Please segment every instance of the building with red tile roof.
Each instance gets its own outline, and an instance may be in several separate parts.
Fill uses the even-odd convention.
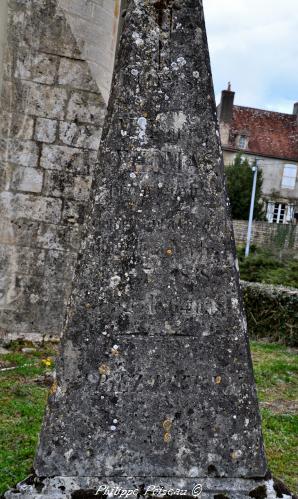
[[[258,158],[263,174],[263,197],[267,207],[267,220],[272,223],[292,223],[297,221],[298,213],[298,103],[294,103],[293,114],[288,114],[242,106],[234,105],[235,94],[229,85],[228,89],[222,92],[221,101],[218,107],[218,114],[225,165],[231,164],[238,153],[253,161]]]

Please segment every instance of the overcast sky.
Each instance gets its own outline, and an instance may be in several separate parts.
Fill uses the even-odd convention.
[[[236,93],[235,104],[292,113],[293,103],[298,101],[298,0],[204,0],[205,13],[217,103],[220,98],[220,91],[227,87],[227,82],[231,81],[233,89]]]

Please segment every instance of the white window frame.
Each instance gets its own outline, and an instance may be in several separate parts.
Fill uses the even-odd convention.
[[[282,188],[291,190],[295,189],[297,176],[297,165],[291,164],[285,164],[284,167],[282,180],[281,185]]]
[[[285,202],[281,202],[269,201],[267,205],[267,210],[266,217],[268,222],[270,223],[285,224],[293,222],[294,210],[294,206],[286,203]],[[284,205],[284,209],[282,208]],[[283,214],[282,212],[283,209]]]
[[[273,222],[278,224],[283,223],[281,224],[285,223],[286,219],[286,213],[287,207],[286,203],[275,203],[274,212],[277,208],[277,211],[276,220],[274,220],[275,216],[275,212],[273,218]],[[283,218],[281,218],[282,212],[281,214],[282,208],[283,205],[285,207],[283,213]]]
[[[246,149],[247,147],[247,136],[242,134],[240,136],[239,134],[238,144],[240,149]]]

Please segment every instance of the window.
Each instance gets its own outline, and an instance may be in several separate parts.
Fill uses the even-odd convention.
[[[284,203],[268,202],[267,207],[267,211],[266,218],[269,223],[274,223],[283,224],[292,223],[294,218],[294,205],[288,205]]]
[[[297,172],[297,166],[295,165],[285,164],[284,168],[281,187],[283,188],[290,189],[295,189]]]
[[[240,135],[239,138],[239,148],[244,149],[246,149],[247,145],[247,137],[244,135]]]
[[[286,208],[286,204],[280,203],[275,203],[274,207],[273,218],[273,223],[283,223],[285,222]]]

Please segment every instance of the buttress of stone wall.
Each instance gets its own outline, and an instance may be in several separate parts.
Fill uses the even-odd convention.
[[[84,60],[88,62],[89,69],[106,103],[108,103],[113,72],[114,61],[118,35],[118,29],[120,13],[121,0],[58,0],[58,5],[63,9],[67,21],[76,40]]]
[[[61,333],[65,308],[69,295],[74,268],[80,243],[80,228],[84,218],[99,146],[106,105],[100,89],[109,71],[112,75],[113,58],[110,53],[107,71],[100,76],[99,69],[96,80],[84,55],[87,47],[98,42],[99,27],[111,14],[115,23],[115,12],[105,7],[114,0],[73,0],[69,2],[56,0],[9,0],[7,38],[1,101],[0,134],[0,337],[7,339],[24,337],[32,339],[55,336]],[[71,15],[79,26],[80,10],[83,25],[89,15],[85,43],[82,31],[78,43],[69,21]]]

